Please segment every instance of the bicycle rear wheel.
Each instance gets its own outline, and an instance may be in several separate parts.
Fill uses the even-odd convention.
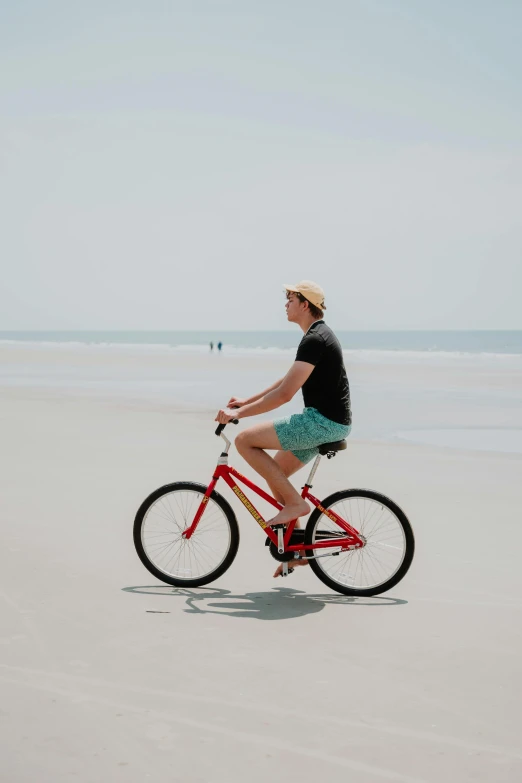
[[[394,502],[382,494],[367,490],[354,489],[338,492],[321,501],[323,508],[332,510],[366,538],[366,545],[358,550],[341,551],[335,540],[342,531],[338,524],[316,509],[311,514],[305,530],[305,547],[325,538],[330,531],[332,535],[332,549],[307,550],[306,556],[321,555],[316,559],[310,559],[309,563],[316,576],[330,588],[342,594],[356,596],[373,596],[391,589],[405,576],[412,562],[415,546],[413,531],[405,514]]]
[[[189,482],[176,482],[157,489],[140,506],[134,522],[134,544],[141,561],[152,574],[165,583],[175,586],[197,587],[207,584],[217,579],[230,567],[237,553],[239,542],[239,529],[234,512],[225,499],[215,491],[211,495],[203,514],[193,535],[187,540],[182,537],[182,532],[190,526],[207,489],[205,485]]]

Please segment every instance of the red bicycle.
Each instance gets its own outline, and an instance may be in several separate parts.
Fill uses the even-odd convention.
[[[333,457],[347,446],[345,440],[321,445],[301,495],[315,507],[304,529],[296,528],[296,519],[286,526],[269,526],[238,485],[239,481],[277,509],[283,508],[274,498],[228,464],[230,441],[223,433],[225,425],[219,425],[216,432],[226,443],[210,483],[176,482],[156,489],[140,506],[134,522],[134,544],[142,563],[157,579],[177,587],[196,587],[206,585],[224,574],[234,561],[239,545],[239,527],[232,507],[214,488],[221,477],[241,501],[266,534],[266,543],[273,557],[283,564],[283,576],[288,575],[291,562],[305,557],[317,577],[330,588],[345,595],[372,596],[389,590],[405,576],[412,562],[415,544],[412,528],[403,511],[392,501],[380,493],[361,489],[350,489],[337,492],[320,501],[309,492],[322,456]]]

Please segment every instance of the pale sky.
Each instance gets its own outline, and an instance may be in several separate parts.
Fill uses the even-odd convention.
[[[343,329],[522,328],[522,2],[516,0],[175,0],[0,1],[0,329],[276,329],[285,327],[282,283],[315,279],[326,289],[329,323]]]

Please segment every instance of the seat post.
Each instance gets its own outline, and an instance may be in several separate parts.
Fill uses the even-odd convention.
[[[311,470],[306,483],[305,485],[308,489],[312,487],[312,481],[318,468],[321,458],[322,455],[318,454],[315,459]]]

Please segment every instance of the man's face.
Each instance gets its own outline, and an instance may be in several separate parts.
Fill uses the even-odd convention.
[[[287,319],[291,322],[295,322],[302,313],[302,309],[304,308],[305,304],[298,299],[297,295],[293,292],[287,292],[287,301],[285,306],[287,314]]]

